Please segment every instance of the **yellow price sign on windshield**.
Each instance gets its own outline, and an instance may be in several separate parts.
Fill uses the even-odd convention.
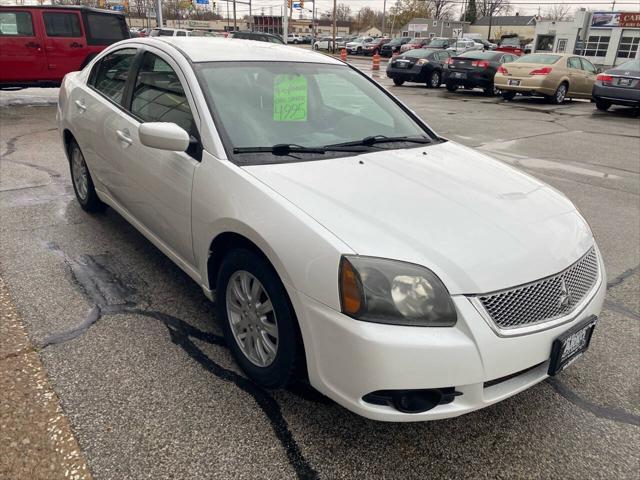
[[[274,82],[274,112],[273,117],[274,121],[307,121],[308,85],[307,80],[304,76],[283,74],[275,77]]]

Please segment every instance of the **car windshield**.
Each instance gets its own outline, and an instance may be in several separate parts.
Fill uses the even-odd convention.
[[[418,137],[428,143],[436,137],[415,121],[389,96],[372,81],[347,66],[310,63],[276,62],[209,62],[194,65],[196,72],[222,136],[228,153],[238,149],[257,147],[268,148],[278,145],[294,145],[298,148],[320,148],[348,142],[357,142],[369,137]],[[234,154],[231,158],[238,164],[253,164],[312,160],[353,154],[354,153],[333,152],[286,156],[276,156],[272,153]],[[415,141],[408,140],[364,147],[367,152],[387,148],[405,148],[417,146]]]
[[[514,46],[518,47],[520,46],[520,42],[519,37],[509,37],[502,39],[500,43],[502,47],[503,46]]]
[[[516,59],[514,63],[524,63],[545,64],[550,65],[555,63],[562,57],[558,55],[544,54],[532,54],[522,56]]]
[[[420,38],[414,38],[408,43],[413,44],[421,44],[424,40]]]
[[[628,61],[622,64],[615,67],[614,68],[614,69],[619,70],[625,70],[640,71],[640,59],[633,59],[635,60]]]
[[[433,39],[430,44],[431,47],[445,47],[447,44],[448,43],[446,39]]]

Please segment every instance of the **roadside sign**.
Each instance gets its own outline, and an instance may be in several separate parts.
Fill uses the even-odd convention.
[[[453,28],[452,31],[453,37],[459,37],[462,33],[462,29],[458,28]]]
[[[122,5],[112,5],[111,8],[112,10],[117,11],[124,11],[124,6]]]
[[[301,4],[300,2],[296,2],[292,4],[294,9],[298,9],[298,10],[302,8]]]
[[[197,5],[198,4],[207,5],[209,4],[209,0],[196,0]]]

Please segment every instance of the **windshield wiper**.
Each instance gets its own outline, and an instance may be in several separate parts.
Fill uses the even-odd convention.
[[[236,147],[233,151],[234,154],[252,153],[270,153],[277,156],[285,156],[296,153],[323,154],[327,152],[363,152],[367,149],[352,147],[357,147],[357,145],[352,146],[348,145],[332,145],[321,147],[306,147],[294,144],[277,144],[270,147]]]
[[[326,148],[360,146],[365,146],[370,147],[376,144],[385,143],[407,142],[411,143],[428,144],[433,142],[430,138],[419,136],[404,136],[390,137],[382,135],[378,135],[376,136],[369,136],[360,140],[324,146]]]

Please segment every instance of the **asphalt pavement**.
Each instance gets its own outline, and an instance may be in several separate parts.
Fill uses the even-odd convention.
[[[353,61],[394,93],[444,137],[480,149],[551,184],[573,200],[592,227],[604,257],[608,276],[608,297],[589,351],[565,372],[497,405],[458,418],[427,423],[393,424],[375,422],[356,416],[302,384],[283,391],[264,391],[242,376],[225,346],[210,303],[194,283],[113,210],[95,216],[84,213],[74,199],[67,163],[56,130],[52,91],[0,92],[0,274],[15,306],[16,315],[27,332],[95,479],[222,478],[272,479],[291,478],[385,478],[389,479],[476,478],[638,478],[640,435],[640,121],[630,109],[615,108],[609,113],[598,112],[590,102],[572,101],[554,107],[534,98],[507,102],[472,91],[451,92],[410,84],[397,88],[380,73],[369,71],[370,59]]]

